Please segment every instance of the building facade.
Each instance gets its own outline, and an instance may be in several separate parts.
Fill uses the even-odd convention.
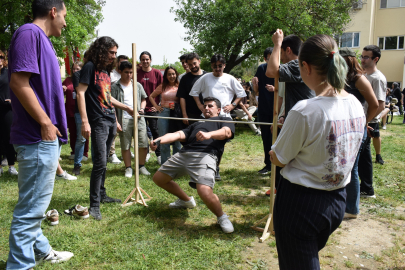
[[[389,87],[394,82],[399,82],[404,89],[405,75],[405,48],[404,43],[405,29],[404,25],[405,11],[405,0],[361,0],[354,5],[351,20],[343,34],[340,38],[339,43],[339,47],[349,47],[361,54],[363,48],[367,45],[376,45],[380,47],[381,51],[381,59],[378,63],[377,68],[386,76]]]

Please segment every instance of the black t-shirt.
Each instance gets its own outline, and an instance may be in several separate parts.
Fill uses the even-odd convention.
[[[6,68],[2,68],[0,72],[0,110],[2,111],[6,111],[11,110],[11,103],[7,101],[4,100],[9,99],[10,99],[10,93],[8,75],[8,69]]]
[[[116,120],[115,115],[115,109],[111,101],[111,82],[109,74],[105,71],[96,71],[95,65],[90,61],[85,64],[81,70],[80,75],[80,83],[87,84],[88,88],[85,94],[87,117],[88,115],[89,122],[95,121],[97,118],[103,117],[113,122]]]
[[[289,62],[285,64],[280,65],[279,70],[280,82],[285,82],[285,117],[288,113],[297,102],[302,100],[309,99],[315,97],[315,92],[308,88],[303,81],[300,74],[298,59]]]
[[[273,119],[274,95],[274,92],[270,92],[264,87],[268,84],[274,86],[274,78],[270,78],[265,75],[267,68],[267,63],[266,63],[259,66],[257,70],[255,75],[258,79],[259,96],[258,103],[259,104],[258,108],[258,112],[261,118],[260,121],[269,121],[271,124]]]
[[[223,153],[225,143],[229,140],[216,140],[212,139],[201,141],[196,141],[196,134],[200,131],[206,132],[210,132],[218,130],[224,127],[229,127],[232,133],[232,137],[230,139],[234,138],[235,128],[234,123],[212,122],[196,122],[186,128],[182,130],[186,137],[186,141],[183,147],[179,152],[201,152],[208,153],[218,156]],[[227,120],[231,121],[232,119],[228,117],[219,116],[210,118],[210,120]]]
[[[73,72],[72,78],[72,82],[74,90],[75,95],[77,98],[76,88],[78,87],[80,79],[80,70],[78,71],[74,73]],[[78,106],[77,102],[75,102],[75,113],[79,113]]]
[[[350,81],[352,82],[349,82],[349,85],[345,85],[345,91],[346,91],[351,94],[355,96],[359,101],[362,105],[364,109],[366,102],[366,101],[364,97],[360,92],[355,86],[355,82],[354,81]]]
[[[189,95],[190,92],[193,86],[197,80],[205,74],[208,72],[204,71],[202,75],[194,75],[190,72],[184,75],[180,81],[176,96],[180,98],[184,98],[186,102],[186,110],[187,114],[199,115],[201,112],[196,103],[193,97]],[[203,104],[203,98],[201,93],[199,97],[201,103]]]

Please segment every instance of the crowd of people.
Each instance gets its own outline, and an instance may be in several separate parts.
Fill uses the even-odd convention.
[[[266,48],[263,55],[265,63],[259,66],[252,82],[242,83],[230,74],[224,73],[227,59],[221,54],[214,54],[210,60],[212,72],[202,70],[200,56],[194,52],[179,56],[186,73],[180,74],[173,66],[168,66],[163,73],[151,66],[152,56],[147,50],[139,55],[140,66],[134,79],[133,65],[125,55],[117,56],[118,44],[112,37],[100,37],[93,42],[84,55],[84,59],[73,63],[71,76],[62,81],[50,36],[60,37],[62,28],[66,27],[66,8],[63,1],[33,0],[34,21],[19,28],[13,36],[7,56],[0,50],[0,122],[3,127],[0,138],[2,155],[6,156],[9,174],[18,175],[19,198],[14,210],[10,233],[7,269],[31,269],[39,262],[46,261],[56,263],[69,260],[74,253],[54,251],[41,231],[41,223],[51,200],[55,179],[75,180],[80,175],[82,163],[87,161],[90,141],[90,156],[93,164],[90,179],[89,209],[77,205],[69,210],[82,218],[92,217],[101,221],[100,203],[121,203],[120,199],[109,197],[105,186],[107,162],[121,164],[115,150],[115,140],[118,135],[125,168],[124,177],[132,177],[135,170],[144,175],[152,175],[144,165],[153,150],[161,167],[153,175],[153,183],[178,198],[168,206],[174,208],[195,208],[196,202],[174,181],[185,174],[190,177],[189,184],[215,216],[224,233],[231,233],[235,230],[227,214],[223,212],[219,198],[214,193],[215,182],[221,180],[219,169],[226,143],[235,137],[235,125],[229,121],[235,118],[246,121],[254,134],[262,136],[264,167],[257,172],[263,175],[271,172],[271,165],[276,164],[276,189],[266,193],[277,192],[274,213],[274,225],[280,269],[319,269],[318,253],[344,218],[358,218],[360,197],[375,197],[373,185],[373,161],[370,149],[371,139],[376,151],[376,163],[383,164],[379,126],[390,110],[391,102],[385,77],[376,67],[382,53],[376,45],[369,45],[363,48],[360,66],[353,50],[346,48],[339,49],[333,38],[326,35],[315,35],[304,42],[296,35],[285,36],[279,28],[272,36],[273,47]],[[59,165],[61,145],[69,142],[71,150],[69,158],[75,161],[72,176]],[[253,115],[261,122],[272,123],[275,109],[279,112],[277,141],[273,144],[271,125],[255,126]],[[139,164],[132,164],[131,145],[135,135],[134,128],[137,128]],[[401,96],[399,84],[394,83],[392,94],[399,106],[403,104],[404,89]],[[47,214],[53,224],[57,224],[57,212],[51,210]],[[275,78],[280,81],[278,97],[274,95]],[[138,102],[133,105],[134,83]],[[279,99],[279,108],[272,108],[275,98]],[[19,172],[13,167],[18,156]],[[138,118],[138,126],[134,127],[134,117]]]

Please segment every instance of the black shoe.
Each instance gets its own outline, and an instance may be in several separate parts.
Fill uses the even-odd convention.
[[[257,172],[260,174],[265,175],[271,172],[271,168],[268,168],[266,165],[265,167]]]
[[[101,201],[99,202],[104,203],[115,203],[115,202],[119,203],[123,202],[119,199],[115,199],[110,197],[106,195],[101,197]]]
[[[367,198],[376,198],[375,193],[374,195],[374,190],[366,191],[364,191],[360,190],[360,197]]]
[[[219,168],[218,166],[215,174],[215,181],[221,181],[222,179],[219,173]]]
[[[379,163],[382,165],[384,164],[384,162],[381,156],[382,155],[376,155],[376,161],[374,162]]]
[[[72,172],[74,175],[80,175],[80,171],[81,167],[79,166],[75,166]]]
[[[93,218],[97,220],[101,220],[102,218],[100,211],[100,208],[98,207],[90,207],[89,212],[89,213]]]

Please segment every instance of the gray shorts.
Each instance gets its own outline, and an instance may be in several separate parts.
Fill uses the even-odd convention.
[[[132,139],[134,138],[134,126],[133,119],[129,119],[123,118],[122,125],[123,132],[119,132],[121,148],[121,150],[129,150],[131,146]],[[146,125],[144,121],[144,119],[140,119],[140,121],[138,121],[138,147],[141,148],[146,148],[149,146],[147,134]]]
[[[196,188],[196,184],[200,184],[208,186],[213,189],[215,184],[215,176],[217,164],[217,158],[213,155],[207,153],[195,152],[189,152],[181,153],[179,152],[174,155],[163,164],[158,170],[159,171],[170,176],[173,179],[186,175],[189,175],[191,179],[190,180],[189,184],[192,188]]]

